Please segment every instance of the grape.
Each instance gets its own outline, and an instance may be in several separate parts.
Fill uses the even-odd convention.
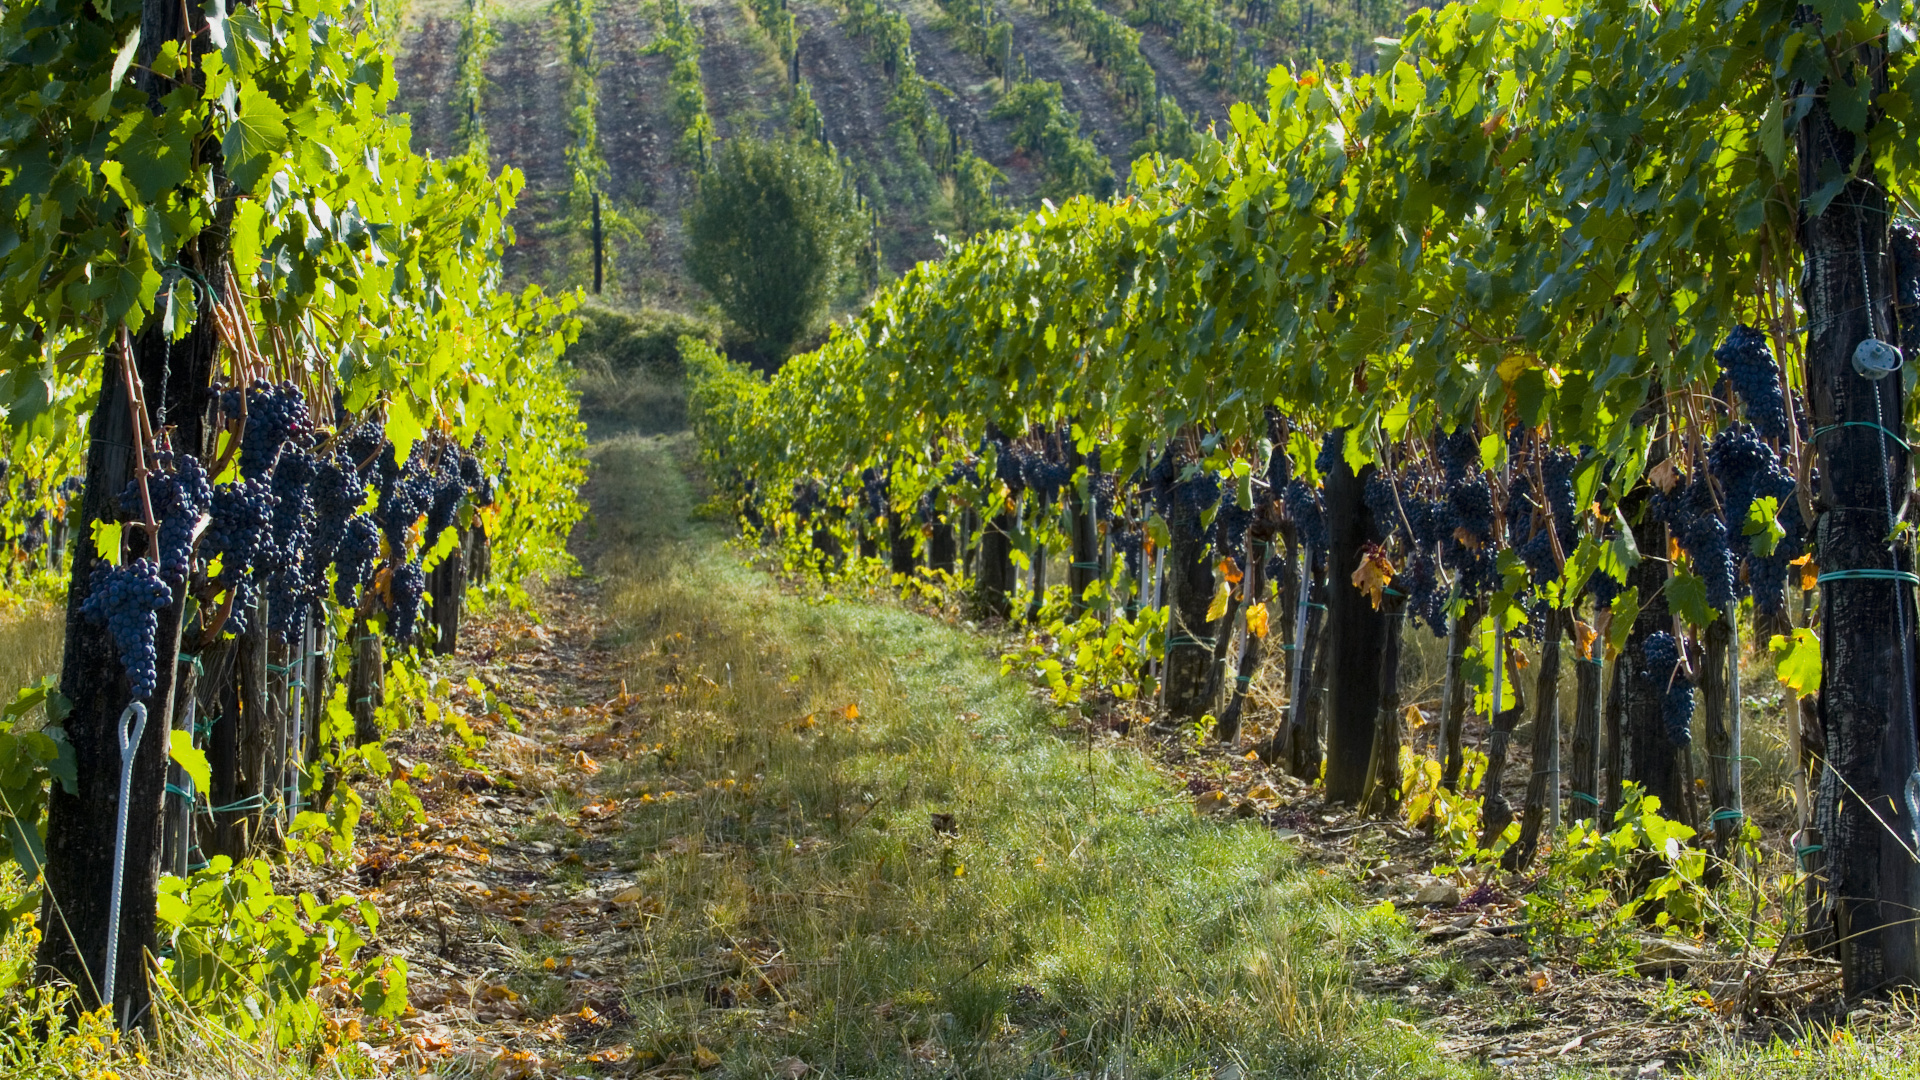
[[[1140,580],[1142,570],[1141,566],[1144,544],[1144,533],[1137,527],[1129,527],[1116,532],[1114,536],[1115,549],[1122,555],[1128,574],[1136,581]]]
[[[1396,581],[1396,586],[1404,589],[1409,597],[1408,610],[1411,615],[1429,628],[1438,638],[1447,636],[1447,592],[1440,582],[1434,557],[1429,551],[1420,550],[1410,558],[1402,579]]]
[[[191,572],[193,545],[192,529],[200,517],[211,509],[213,499],[205,468],[198,459],[190,455],[161,452],[147,478],[147,492],[159,527],[160,571],[163,580],[173,587],[181,587]],[[138,481],[130,482],[119,498],[120,510],[130,520],[144,517]]]
[[[346,524],[333,563],[336,573],[334,595],[337,602],[347,606],[355,606],[357,591],[371,580],[373,564],[379,557],[379,529],[370,516],[356,513]]]
[[[89,594],[80,611],[96,624],[104,624],[112,637],[130,684],[132,698],[143,701],[151,698],[157,687],[157,650],[158,612],[172,605],[174,592],[162,578],[158,564],[143,556],[116,567],[101,561],[91,572]]]
[[[484,470],[477,452],[462,452],[460,459],[460,475],[475,507],[491,506],[495,500],[493,480]],[[476,442],[476,447],[484,447],[484,438]]]
[[[268,484],[256,478],[217,485],[212,489],[211,522],[202,539],[210,556],[218,556],[222,563],[221,580],[230,584],[247,579],[257,564],[268,556],[275,499]]]
[[[346,433],[343,443],[345,452],[356,470],[366,476],[376,468],[381,451],[389,445],[385,437],[383,423],[377,420],[367,420]]]
[[[271,569],[283,569],[297,564],[308,543],[313,513],[309,492],[316,470],[314,459],[304,450],[290,449],[283,452],[272,473],[271,487],[275,502],[272,523],[272,554]]]
[[[376,509],[375,517],[380,520],[384,529],[390,529],[388,522],[396,518],[396,508],[403,514],[405,509],[399,505],[402,499],[410,503],[412,499],[411,489],[400,490],[400,475],[396,465],[390,479],[386,472],[386,465],[393,460],[392,448],[388,447],[383,458],[381,478],[381,507]],[[820,486],[811,479],[795,481],[790,506],[795,516],[802,521],[810,520],[820,502]],[[403,549],[389,534],[390,550],[397,552]],[[405,523],[410,525],[413,519],[409,517]]]
[[[1642,676],[1656,684],[1663,694],[1662,713],[1670,742],[1677,747],[1690,744],[1690,724],[1694,710],[1693,688],[1691,682],[1679,668],[1680,658],[1679,644],[1670,632],[1657,631],[1646,638],[1642,644],[1643,669]]]
[[[48,517],[46,508],[37,508],[29,517],[24,527],[21,542],[21,548],[30,558],[36,556],[45,545],[48,538],[47,529]]]
[[[1920,346],[1920,230],[1905,222],[1894,225],[1889,233],[1894,264],[1896,317],[1900,331],[1900,347],[1910,358]]]
[[[306,560],[316,516],[310,495],[317,468],[313,455],[295,446],[284,449],[273,471],[272,486],[276,501],[272,525],[272,556],[268,581],[268,606],[270,627],[284,643],[304,622],[317,589],[310,586]]]
[[[442,455],[441,470],[430,478],[431,487],[426,529],[422,543],[431,547],[444,531],[454,526],[458,508],[467,491],[460,472],[457,452]]]
[[[1723,612],[1731,612],[1735,594],[1735,564],[1729,551],[1727,526],[1716,511],[1712,492],[1705,475],[1700,473],[1685,489],[1676,539],[1692,558],[1694,572],[1705,582],[1707,604]]]
[[[1462,425],[1453,432],[1438,434],[1435,439],[1436,453],[1441,463],[1445,481],[1450,487],[1461,482],[1471,473],[1478,471],[1481,465],[1479,445],[1470,426]]]
[[[303,393],[291,382],[276,385],[257,379],[245,392],[246,421],[242,434],[238,463],[241,474],[246,479],[263,479],[269,474],[282,448],[289,440],[311,434],[312,428]],[[241,410],[241,395],[239,390],[226,390],[222,395],[223,410],[231,417],[239,417]]]
[[[383,451],[377,469],[380,498],[373,515],[388,543],[388,551],[397,559],[406,549],[407,533],[433,501],[433,477],[422,466],[422,456],[417,447],[403,470],[397,463],[394,448],[389,444]],[[818,481],[808,480],[804,493],[805,507],[803,513],[801,493],[796,493],[795,513],[803,519],[810,517],[819,504],[822,492]]]
[[[886,470],[874,467],[867,467],[861,474],[863,498],[870,518],[877,519],[886,514],[889,479]],[[463,459],[463,467],[468,459]]]
[[[1331,474],[1337,466],[1344,452],[1345,428],[1328,431],[1323,435],[1320,449],[1316,457],[1316,470],[1323,478]]]
[[[1597,570],[1587,578],[1586,590],[1593,598],[1598,608],[1604,609],[1610,607],[1614,600],[1624,589],[1624,584],[1607,572]]]
[[[995,478],[1006,484],[1011,494],[1017,496],[1026,489],[1025,468],[1026,451],[1017,444],[1004,440],[999,440],[996,444],[995,467]]]
[[[1788,434],[1780,371],[1764,334],[1747,324],[1739,324],[1715,351],[1715,358],[1729,383],[1745,404],[1747,418],[1764,437],[1783,440]]]
[[[1416,542],[1404,521],[1394,480],[1385,469],[1375,469],[1369,476],[1364,488],[1363,499],[1374,520],[1375,527],[1389,538],[1397,536],[1410,546]]]
[[[1722,430],[1712,442],[1708,455],[1709,470],[1721,485],[1725,498],[1725,519],[1730,531],[1738,535],[1744,528],[1752,503],[1769,477],[1779,468],[1777,457],[1771,447],[1759,438],[1751,426],[1742,424]]]
[[[1781,508],[1776,518],[1784,533],[1769,556],[1750,555],[1747,560],[1748,586],[1754,598],[1756,613],[1777,617],[1785,613],[1787,579],[1791,563],[1805,552],[1806,526],[1792,480],[1784,475],[1777,475],[1769,479],[1769,488],[1762,493],[1779,498]]]
[[[1217,538],[1216,547],[1221,555],[1231,558],[1238,564],[1244,564],[1248,529],[1252,523],[1254,511],[1240,509],[1237,499],[1228,498],[1222,502],[1213,526]]]
[[[1284,500],[1288,515],[1294,523],[1300,542],[1314,552],[1325,553],[1331,544],[1318,491],[1297,477],[1287,487]]]
[[[389,634],[394,640],[404,642],[411,639],[422,607],[426,585],[426,579],[419,560],[402,561],[394,570],[390,585],[393,604]]]
[[[351,460],[340,453],[316,461],[313,477],[308,489],[312,504],[313,518],[306,558],[310,584],[316,583],[316,568],[322,570],[329,564],[342,539],[347,521],[358,511],[365,498],[365,490]]]

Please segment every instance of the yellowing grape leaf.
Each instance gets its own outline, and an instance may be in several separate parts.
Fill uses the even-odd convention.
[[[1791,561],[1789,565],[1798,568],[1801,591],[1811,591],[1817,587],[1819,569],[1812,561],[1811,553],[1807,553],[1799,558]]]
[[[192,745],[192,731],[177,729],[169,731],[169,756],[190,778],[198,792],[209,792],[211,788],[209,759],[204,751]]]
[[[860,717],[860,711],[856,703],[849,703],[843,711],[843,717],[849,722],[858,720]]]
[[[1403,714],[1403,726],[1405,731],[1409,733],[1419,730],[1426,722],[1425,714],[1415,705],[1410,704],[1405,707]]]
[[[1269,613],[1265,602],[1259,602],[1251,605],[1247,608],[1246,617],[1248,632],[1255,638],[1264,639],[1269,631]]]
[[[1586,660],[1593,660],[1593,645],[1598,635],[1596,630],[1587,623],[1576,619],[1573,624],[1574,630],[1574,640],[1579,658]]]
[[[1374,609],[1380,608],[1384,591],[1394,577],[1392,562],[1380,551],[1370,545],[1363,554],[1360,564],[1351,577],[1351,581],[1354,586],[1367,594]]]
[[[1671,494],[1681,478],[1673,459],[1669,457],[1652,466],[1647,473],[1649,479],[1658,486],[1663,494]]]
[[[1248,799],[1271,801],[1276,801],[1280,798],[1278,792],[1269,784],[1263,782],[1252,787],[1247,793]]]
[[[1230,587],[1224,583],[1218,588],[1210,603],[1205,618],[1210,623],[1218,620],[1224,616],[1230,599]]]
[[[1774,635],[1769,642],[1769,651],[1774,657],[1776,674],[1781,683],[1802,698],[1819,693],[1821,678],[1820,638],[1812,629],[1795,627],[1790,638],[1784,635]]]
[[[1218,569],[1229,584],[1238,584],[1244,576],[1237,563],[1232,557],[1221,558]]]

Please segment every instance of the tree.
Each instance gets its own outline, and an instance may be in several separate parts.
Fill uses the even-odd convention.
[[[773,356],[781,356],[819,324],[830,300],[850,269],[862,235],[852,189],[846,186],[836,163],[822,150],[795,140],[773,141],[739,138],[725,144],[713,170],[703,177],[688,219],[690,275],[718,301],[726,316]]]

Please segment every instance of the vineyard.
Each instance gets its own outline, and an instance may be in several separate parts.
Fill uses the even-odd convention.
[[[1371,0],[296,0],[276,4],[0,2],[0,1055],[25,1076],[627,1077],[1912,1076],[1920,965],[1920,589],[1909,422],[1920,333],[1920,40],[1903,5],[1464,1],[1433,10]]]

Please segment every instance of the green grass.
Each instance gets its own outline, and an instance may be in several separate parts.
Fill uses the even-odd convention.
[[[653,734],[672,751],[619,764],[607,781],[637,791],[690,788],[702,794],[647,805],[624,837],[625,854],[659,909],[639,942],[647,967],[628,1004],[639,1025],[634,1044],[668,1057],[696,1045],[721,1054],[733,1075],[762,1075],[795,1056],[835,1076],[1207,1075],[1232,1062],[1254,1076],[1467,1076],[1350,985],[1355,960],[1412,948],[1404,921],[1363,907],[1343,880],[1307,868],[1265,827],[1198,818],[1187,799],[1132,748],[1084,741],[1000,669],[983,638],[896,606],[785,591],[721,543],[718,530],[686,521],[696,497],[684,478],[685,438],[621,438],[596,447],[594,544],[631,685],[683,685]],[[713,1008],[698,995],[639,991],[732,969],[747,1007]],[[740,956],[781,972],[764,986]],[[952,831],[935,831],[934,814],[952,815]]]

